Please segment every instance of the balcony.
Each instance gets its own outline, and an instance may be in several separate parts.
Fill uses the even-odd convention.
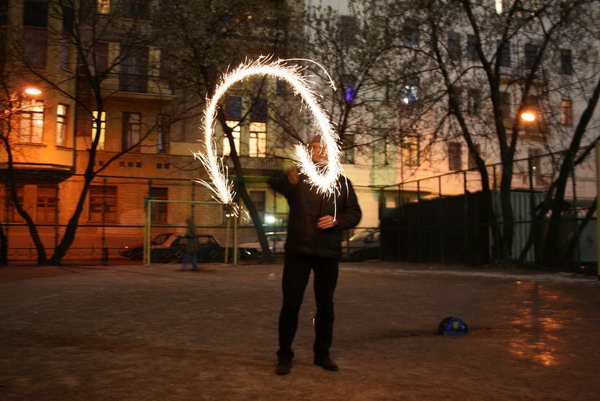
[[[101,87],[103,92],[109,93],[114,97],[134,97],[150,99],[172,98],[172,91],[166,83],[162,81],[157,76],[139,75],[115,73],[110,73],[102,83]]]
[[[261,174],[270,174],[275,171],[282,171],[284,167],[284,160],[280,158],[270,157],[259,157],[239,156],[239,157],[244,173]],[[233,173],[233,163],[230,157],[226,156],[224,159],[225,164],[231,173]]]

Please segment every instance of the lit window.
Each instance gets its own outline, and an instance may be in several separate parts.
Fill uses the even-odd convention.
[[[503,5],[504,0],[495,0],[495,5],[496,13],[498,14],[502,14],[504,10],[502,9],[504,8]]]
[[[405,83],[403,90],[402,103],[406,105],[413,105],[417,103],[419,99],[419,82],[418,78],[409,78]]]
[[[96,150],[104,150],[105,139],[106,117],[106,113],[102,112],[100,116],[98,111],[93,111],[92,115],[93,119],[92,130],[91,136],[93,141],[95,140],[97,135],[99,135],[98,144]]]
[[[260,122],[251,122],[250,125],[249,148],[249,157],[266,157],[266,146],[267,140],[266,123]]]
[[[98,0],[97,3],[97,9],[98,13],[103,14],[109,14],[110,12],[110,0]]]
[[[228,127],[230,127],[233,131],[232,133],[234,141],[235,148],[238,155],[240,154],[240,128],[239,121],[234,121],[230,120],[226,122]],[[225,134],[223,140],[223,156],[230,156],[231,150],[228,138]]]
[[[60,103],[57,107],[57,113],[56,136],[56,146],[65,146],[66,144],[67,115],[68,111],[68,106]]]
[[[572,113],[573,113],[572,105],[572,101],[569,99],[562,99],[561,102],[561,109],[560,120],[561,124],[566,125],[572,125],[573,119]]]
[[[44,123],[44,105],[43,101],[33,100],[24,101],[22,105],[22,109],[19,114],[20,115],[19,134],[19,141],[23,143],[42,143]]]

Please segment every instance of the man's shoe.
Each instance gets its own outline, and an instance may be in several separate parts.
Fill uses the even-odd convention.
[[[278,362],[276,369],[276,374],[280,376],[288,375],[290,373],[292,366],[292,359],[290,358],[280,358],[279,357]]]
[[[338,365],[329,357],[331,356],[316,356],[314,359],[314,365],[320,366],[321,367],[326,370],[331,371],[338,371],[339,369]]]

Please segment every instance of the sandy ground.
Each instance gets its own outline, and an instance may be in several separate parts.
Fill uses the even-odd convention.
[[[341,400],[374,401],[397,400],[511,400],[600,400],[600,283],[596,277],[511,271],[407,265],[379,262],[343,264],[336,299],[336,327],[333,355],[342,370],[329,373],[311,364],[313,300],[311,287],[307,291],[295,347],[296,357],[293,373],[283,378],[274,374],[277,317],[280,301],[281,265],[231,267],[214,264],[202,273],[181,272],[178,265],[91,267],[0,268],[0,400],[208,400],[213,401],[261,400],[270,401]],[[436,336],[437,323],[449,315],[462,317],[472,330],[465,336]]]

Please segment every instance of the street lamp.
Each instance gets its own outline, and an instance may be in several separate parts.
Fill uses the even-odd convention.
[[[523,111],[520,116],[523,121],[530,122],[534,122],[536,119],[536,115],[534,112],[530,111]]]
[[[42,92],[39,88],[33,87],[28,87],[24,89],[25,94],[32,96],[37,96],[41,94],[42,94]]]

